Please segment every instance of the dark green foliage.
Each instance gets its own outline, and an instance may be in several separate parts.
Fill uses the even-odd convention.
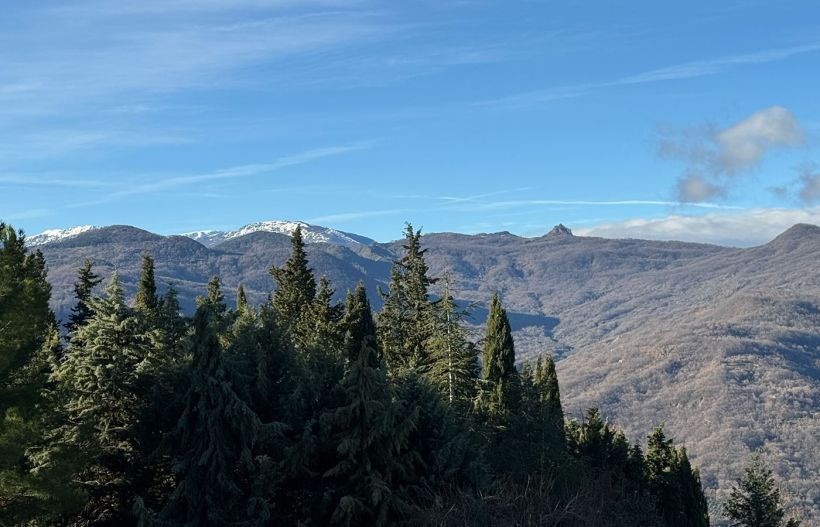
[[[323,416],[336,448],[337,456],[335,463],[322,474],[327,485],[326,500],[330,523],[334,525],[386,525],[407,513],[410,508],[400,488],[413,469],[408,460],[408,438],[418,422],[418,410],[408,409],[402,401],[393,400],[385,375],[378,363],[371,339],[367,338],[360,342],[359,352],[349,366],[349,370],[342,383],[345,394],[344,404]]]
[[[390,375],[399,376],[409,373],[424,374],[429,370],[432,360],[427,341],[433,334],[434,325],[432,308],[429,298],[429,287],[437,281],[428,276],[428,267],[424,258],[425,251],[420,244],[421,232],[407,223],[405,233],[404,255],[393,263],[388,292],[383,294],[383,308],[377,317],[379,341]]]
[[[93,315],[75,334],[80,345],[72,343],[63,361],[53,375],[64,421],[52,434],[52,455],[57,457],[70,453],[79,461],[75,477],[80,489],[89,496],[80,516],[93,524],[112,522],[126,523],[123,515],[130,505],[133,464],[138,450],[135,431],[141,410],[145,402],[140,389],[142,376],[153,369],[150,339],[143,333],[139,319],[127,305],[115,272],[106,288],[104,297],[90,299]]]
[[[348,294],[346,299],[345,312],[342,324],[344,331],[344,341],[345,357],[350,364],[358,360],[361,350],[362,342],[366,342],[370,348],[376,350],[372,357],[373,365],[380,364],[380,356],[376,339],[376,325],[373,319],[369,301],[367,297],[366,290],[363,283],[359,283],[354,292]]]
[[[691,467],[684,448],[675,449],[672,439],[666,438],[661,427],[656,427],[649,436],[645,460],[648,488],[655,498],[657,511],[667,526],[709,526],[709,518],[699,476]]]
[[[751,456],[743,477],[738,480],[733,488],[730,496],[725,505],[725,510],[732,526],[741,527],[796,527],[800,525],[799,521],[794,518],[784,521],[785,513],[781,507],[780,491],[776,486],[771,471],[765,466],[761,456],[756,453]]]
[[[309,268],[301,231],[301,227],[297,227],[291,238],[292,251],[287,261],[280,267],[271,267],[270,272],[277,286],[272,298],[272,306],[281,326],[300,350],[306,347],[306,341],[309,337],[309,315],[310,309],[316,295],[316,281],[311,269]]]
[[[501,305],[498,293],[495,293],[490,304],[483,347],[482,374],[484,396],[483,403],[491,414],[503,416],[515,415],[518,410],[520,402],[520,391],[518,373],[515,367],[515,350],[509,322],[506,312]]]
[[[10,226],[0,223],[0,525],[21,525],[36,518],[45,518],[71,510],[77,506],[81,498],[68,486],[69,474],[63,465],[37,471],[37,461],[34,457],[38,451],[46,446],[44,436],[49,425],[49,400],[42,395],[48,384],[48,378],[60,350],[57,327],[48,306],[50,287],[46,280],[45,262],[39,252],[32,254],[26,250],[23,236]]]
[[[137,289],[134,301],[134,307],[147,313],[151,314],[155,314],[159,305],[159,299],[157,295],[157,290],[155,278],[155,264],[153,258],[149,255],[143,253],[142,260],[141,273],[137,283]]]
[[[94,289],[103,280],[92,271],[92,262],[86,259],[78,272],[78,278],[74,285],[74,292],[76,303],[72,308],[69,317],[69,321],[64,325],[68,332],[68,341],[72,337],[78,327],[84,324],[92,315],[92,311],[89,302]]]
[[[173,471],[177,474],[178,482],[167,503],[158,515],[159,520],[176,525],[196,526],[203,525],[241,525],[247,518],[250,495],[249,482],[256,468],[252,448],[260,431],[261,423],[257,415],[239,398],[230,385],[221,347],[216,332],[219,326],[218,316],[212,303],[200,305],[194,318],[194,333],[192,345],[193,361],[189,389],[185,397],[184,408],[169,441],[173,458]]]
[[[241,312],[248,308],[248,301],[242,284],[239,284],[237,288],[236,297],[236,304],[235,308],[237,312]]]

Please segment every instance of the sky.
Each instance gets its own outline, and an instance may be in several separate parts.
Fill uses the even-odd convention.
[[[65,1],[5,2],[0,23],[0,218],[30,233],[79,225],[131,224],[163,235],[209,229],[227,230],[265,219],[301,220],[383,240],[397,239],[408,220],[425,232],[509,232],[537,237],[561,222],[578,234],[684,240],[739,245],[764,243],[796,222],[820,224],[820,12],[815,1],[487,1],[405,0],[397,3],[362,0],[146,0],[127,2]]]

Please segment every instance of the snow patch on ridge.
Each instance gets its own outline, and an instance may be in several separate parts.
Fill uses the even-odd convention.
[[[37,246],[55,242],[63,241],[77,236],[85,232],[100,228],[92,225],[84,225],[63,229],[49,229],[35,235],[26,237],[26,244],[29,246]]]
[[[204,230],[181,234],[199,242],[206,246],[211,247],[228,240],[256,232],[270,232],[291,236],[297,227],[301,227],[304,243],[324,243],[352,247],[372,244],[374,240],[361,236],[326,227],[311,225],[304,222],[272,220],[253,223],[244,226],[237,230],[231,231]]]

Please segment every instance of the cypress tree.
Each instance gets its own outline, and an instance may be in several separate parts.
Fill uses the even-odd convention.
[[[672,439],[667,439],[661,427],[657,427],[649,435],[645,462],[648,488],[655,498],[657,511],[668,527],[687,526],[709,526],[709,521],[707,504],[702,489],[699,474],[690,465],[685,449],[675,449]]]
[[[124,523],[130,516],[133,465],[139,446],[136,441],[135,430],[144,401],[141,397],[142,372],[153,369],[149,363],[152,349],[150,341],[143,333],[139,320],[126,304],[117,274],[113,273],[103,298],[91,298],[92,316],[85,325],[79,327],[76,334],[81,345],[71,345],[64,360],[53,375],[63,402],[62,411],[66,418],[64,424],[53,433],[53,443],[57,453],[63,450],[75,453],[77,458],[83,460],[75,477],[81,489],[90,496],[80,516],[91,524]]]
[[[490,304],[483,349],[482,377],[486,390],[490,390],[489,399],[490,408],[493,413],[514,413],[518,407],[520,396],[518,388],[518,375],[515,365],[515,353],[510,324],[505,311],[501,305],[498,293],[495,293]]]
[[[437,280],[428,276],[428,267],[424,258],[427,249],[422,249],[420,244],[421,232],[413,229],[412,225],[406,224],[402,258],[393,262],[388,292],[382,293],[384,305],[377,319],[380,344],[390,373],[395,376],[410,373],[425,374],[429,370],[432,360],[428,346],[428,339],[432,337],[434,327],[432,307],[429,298],[429,289]]]
[[[553,427],[557,432],[560,437],[564,437],[564,415],[561,402],[560,391],[557,374],[554,361],[548,354],[544,360],[539,356],[534,380],[538,390],[539,399],[545,404],[548,417]]]
[[[282,267],[271,267],[270,273],[278,286],[272,297],[272,305],[282,328],[292,339],[299,350],[304,349],[309,338],[308,321],[310,308],[316,295],[316,282],[312,271],[309,267],[302,235],[301,226],[297,226],[291,238],[291,254]]]
[[[242,312],[248,308],[248,303],[244,288],[242,284],[240,283],[237,288],[236,297],[236,312]]]
[[[751,457],[742,477],[734,485],[730,496],[725,505],[725,511],[733,527],[797,527],[801,523],[796,519],[792,518],[784,522],[785,513],[781,505],[780,491],[776,486],[771,471],[764,464],[761,456],[756,452]]]
[[[184,526],[213,525],[240,525],[248,520],[248,502],[251,492],[248,486],[255,469],[252,446],[258,435],[261,425],[259,418],[232,389],[217,333],[221,323],[214,303],[208,301],[198,308],[193,320],[194,332],[192,344],[193,360],[190,385],[184,400],[183,411],[169,441],[174,461],[172,467],[178,478],[178,483],[158,516],[160,522]],[[150,523],[151,515],[146,509],[140,509],[145,523]]]
[[[135,308],[149,314],[156,314],[159,305],[159,301],[155,279],[155,264],[153,258],[147,254],[142,254],[141,273],[138,280],[136,293],[134,303]]]
[[[67,340],[70,340],[77,328],[85,323],[92,316],[92,311],[89,302],[94,289],[103,280],[93,272],[91,260],[86,259],[78,272],[78,278],[74,285],[74,293],[76,301],[75,305],[72,307],[68,322],[64,326],[68,332]]]
[[[677,458],[675,467],[678,478],[678,489],[682,496],[684,520],[681,525],[696,527],[710,527],[708,505],[703,491],[698,469],[693,469],[689,461],[685,447],[679,447],[677,451]]]

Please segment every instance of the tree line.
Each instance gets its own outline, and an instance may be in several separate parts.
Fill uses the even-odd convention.
[[[233,307],[226,304],[218,276],[212,278],[192,317],[183,317],[173,284],[159,295],[153,258],[145,253],[135,296],[128,301],[115,271],[99,294],[102,281],[88,260],[79,270],[74,289],[76,301],[62,333],[48,305],[50,291],[43,254],[27,251],[22,233],[0,223],[0,525],[60,526],[485,525],[708,526],[710,518],[698,471],[690,465],[685,448],[676,446],[658,426],[644,444],[632,443],[592,407],[579,421],[564,417],[555,365],[548,354],[517,367],[512,329],[498,293],[492,297],[483,340],[472,342],[464,325],[466,313],[455,300],[448,277],[431,278],[419,232],[407,225],[402,255],[394,262],[380,311],[374,313],[361,282],[340,304],[326,278],[317,279],[310,268],[300,230],[294,231],[290,258],[269,270],[276,287],[261,306],[251,306],[240,284]],[[737,525],[782,525],[783,514],[770,474],[758,465],[748,486],[739,488],[732,515],[758,514],[755,488],[768,496],[764,504],[774,523],[741,523]]]

